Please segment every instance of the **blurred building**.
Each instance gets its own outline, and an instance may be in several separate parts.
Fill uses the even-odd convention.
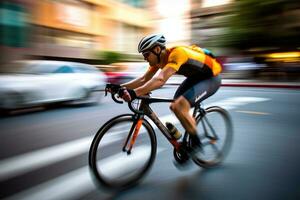
[[[33,3],[32,8],[32,13],[30,22],[32,23],[31,46],[29,54],[34,57],[45,58],[61,58],[92,59],[95,51],[104,50],[109,50],[130,53],[136,53],[136,45],[141,36],[148,32],[151,32],[152,28],[150,23],[151,13],[143,9],[147,5],[147,1],[139,1],[129,0],[125,1],[107,0],[40,0]]]
[[[22,10],[20,16],[9,11],[10,15],[6,21],[21,21],[14,24],[26,24],[27,29],[10,29],[10,33],[6,35],[7,41],[16,42],[16,38],[22,38],[21,42],[22,50],[19,54],[18,58],[47,59],[66,60],[74,60],[86,62],[92,62],[95,58],[95,52],[104,51],[114,51],[136,55],[137,53],[137,45],[140,39],[147,34],[157,32],[162,33],[167,37],[168,45],[181,44],[190,44],[191,36],[191,19],[190,12],[192,0],[177,0],[179,1],[167,0],[162,1],[142,0],[41,0],[37,1],[23,0],[3,0],[6,2],[14,2],[18,7],[26,5],[26,12]],[[13,47],[13,52],[17,52],[21,49]],[[9,56],[15,54],[5,50]],[[4,48],[11,47],[11,45],[4,44]],[[10,60],[18,59],[13,57]]]
[[[163,33],[167,40],[167,45],[177,45],[190,44],[191,38],[191,0],[175,0],[177,1],[171,0],[153,0],[149,5],[149,9],[153,14],[153,27],[155,32]]]
[[[0,3],[0,52],[1,50],[0,59],[0,64],[8,62],[11,60],[20,59],[26,50],[28,46],[28,35],[29,28],[28,17],[28,13],[30,9],[30,0],[2,0]]]
[[[99,50],[109,50],[129,52],[135,51],[135,46],[129,44],[136,44],[138,39],[137,35],[143,35],[144,32],[150,32],[151,28],[149,25],[150,13],[141,9],[142,7],[146,5],[146,1],[135,1],[131,0],[123,1],[100,0],[96,1],[86,0],[43,0],[39,1],[21,0],[5,0],[0,2],[1,18],[1,25],[0,46],[2,54],[1,57],[1,63],[30,56],[34,58],[77,58],[88,59],[93,58],[93,52]]]
[[[224,50],[221,49],[218,44],[215,43],[215,39],[219,36],[223,34],[228,24],[227,22],[227,18],[230,14],[231,6],[234,0],[192,0],[191,19],[191,42],[200,46],[209,48],[210,47],[214,48],[214,50],[218,54],[223,54]]]

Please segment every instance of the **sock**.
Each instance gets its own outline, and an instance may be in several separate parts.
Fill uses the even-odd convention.
[[[192,146],[199,146],[201,142],[197,134],[190,134],[191,139],[192,143]]]

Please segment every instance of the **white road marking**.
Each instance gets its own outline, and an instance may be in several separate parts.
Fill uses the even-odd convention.
[[[69,142],[41,149],[23,154],[13,157],[5,159],[0,161],[0,180],[2,181],[16,176],[21,175],[34,170],[57,162],[79,155],[88,151],[93,137],[86,137]],[[117,140],[119,140],[120,136],[115,136],[110,138],[107,142],[107,144],[111,143]]]
[[[219,106],[225,109],[230,110],[237,108],[237,107],[251,103],[262,102],[272,100],[268,98],[252,97],[233,97],[231,98],[230,98],[217,102],[206,105],[204,106],[206,107],[215,106]]]
[[[51,180],[33,187],[14,195],[7,198],[4,200],[58,200],[56,199],[65,200],[71,200],[88,193],[96,189],[93,183],[93,181],[89,173],[89,169],[85,166],[54,179]],[[102,160],[103,163],[110,163],[103,166],[102,171],[109,173],[113,176],[117,176],[121,173],[125,173],[124,169],[118,167],[120,162],[123,166],[127,166],[131,169],[136,166],[137,162],[144,157],[149,150],[149,147],[141,146],[136,148],[134,152],[130,155],[132,159],[124,159],[123,153],[115,155],[111,157],[106,158],[106,160]],[[161,152],[166,149],[158,148],[157,154]]]
[[[227,110],[231,110],[243,105],[245,105],[251,103],[262,102],[272,100],[268,98],[252,97],[232,97],[223,100],[207,104],[204,104],[204,108],[206,108],[212,106],[219,106]],[[179,122],[175,115],[174,114],[170,114],[162,117],[160,117],[160,119],[163,123],[167,122],[171,122],[175,124]],[[155,127],[154,123],[152,121],[149,123]],[[193,110],[191,110],[190,112],[192,115]]]
[[[54,199],[73,199],[86,192],[90,192],[95,189],[95,187],[89,175],[89,170],[87,166],[83,167],[63,175],[59,177],[38,185],[26,190],[9,197],[5,199],[8,200],[44,200],[49,199],[47,200]]]
[[[5,159],[0,161],[0,179],[1,181],[24,174],[26,173],[63,160],[79,155],[88,151],[92,138],[90,137],[87,137],[65,143],[42,149],[30,152],[13,157]],[[236,107],[250,103],[261,102],[271,100],[267,98],[247,97],[233,97],[209,104],[203,105],[206,107],[217,105],[222,107],[228,110],[236,108]],[[165,123],[168,121],[174,123],[180,123],[174,114],[164,116],[160,117],[161,121]],[[114,135],[107,143],[111,143],[119,139],[118,135]],[[149,122],[156,128],[156,127],[152,121]]]

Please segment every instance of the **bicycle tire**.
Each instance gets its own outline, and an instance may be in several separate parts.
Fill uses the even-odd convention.
[[[231,119],[229,114],[226,110],[222,108],[217,106],[213,106],[206,109],[204,115],[199,114],[196,118],[197,127],[198,135],[201,139],[202,147],[200,151],[193,156],[193,161],[199,166],[205,168],[210,168],[219,165],[225,158],[228,154],[230,150],[232,144],[233,136],[233,128]],[[210,148],[212,148],[212,151],[217,151],[215,156],[210,157],[209,152]],[[213,129],[219,138],[218,140],[213,136],[211,128]],[[221,139],[221,132],[224,128],[223,139],[223,146]],[[205,129],[206,125],[206,131],[211,138],[204,135]],[[221,146],[217,152],[218,148],[217,144]],[[208,124],[212,124],[210,128]],[[220,120],[222,118],[223,122]],[[223,125],[225,127],[220,127]]]
[[[92,142],[89,153],[89,166],[93,176],[101,185],[108,189],[114,189],[118,190],[130,187],[136,184],[144,177],[151,167],[154,161],[156,155],[157,145],[156,137],[153,128],[147,120],[143,119],[143,122],[139,134],[130,154],[125,153],[122,149],[130,129],[134,121],[134,115],[129,114],[127,115],[121,115],[110,120],[102,126],[96,134]],[[127,159],[131,159],[132,162],[136,162],[144,159],[145,163],[130,163]],[[117,154],[111,156],[111,153],[116,150],[117,144],[121,144],[117,150]],[[120,130],[120,133],[116,134],[115,130]],[[141,168],[134,168],[138,166]],[[127,132],[127,134],[123,133]]]

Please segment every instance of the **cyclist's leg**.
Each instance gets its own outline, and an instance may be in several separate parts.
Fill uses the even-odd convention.
[[[180,122],[187,132],[192,134],[196,132],[196,123],[194,118],[189,114],[189,110],[191,109],[191,106],[189,102],[183,95],[186,91],[190,90],[197,82],[200,82],[197,80],[189,78],[188,78],[184,80],[175,93],[174,97],[175,101],[171,104],[170,108],[174,113],[179,120]]]
[[[189,113],[191,106],[189,102],[184,96],[180,96],[171,104],[171,108],[174,113],[179,120],[181,124],[187,132],[189,134],[191,143],[188,143],[191,145],[184,145],[183,148],[185,148],[189,153],[191,157],[201,150],[201,142],[199,137],[198,136],[197,131],[196,122],[193,116]]]
[[[175,94],[175,101],[171,104],[171,108],[183,126],[190,135],[192,139],[192,146],[199,147],[200,145],[200,141],[197,135],[196,124],[195,120],[189,113],[190,108],[212,95],[217,91],[221,84],[221,78],[218,76],[213,77],[203,80],[196,80],[186,79],[183,83],[178,89]]]
[[[172,103],[170,107],[171,109],[179,120],[180,122],[187,132],[194,135],[195,134],[196,136],[196,122],[194,118],[189,114],[189,109],[190,111],[191,107],[188,100],[183,96],[180,96]]]
[[[181,95],[182,96],[189,102],[191,108],[192,107],[193,107],[215,93],[219,88],[221,84],[221,79],[220,75],[217,76],[205,79],[201,79],[195,80],[196,79],[187,78],[179,87],[175,93],[174,98],[174,99],[178,99]]]
[[[203,80],[199,81],[199,82],[192,86],[192,88],[191,88],[182,94],[189,102],[191,106],[192,107],[193,107],[204,100],[211,96],[220,88],[221,84],[221,78],[220,76],[216,76]]]

